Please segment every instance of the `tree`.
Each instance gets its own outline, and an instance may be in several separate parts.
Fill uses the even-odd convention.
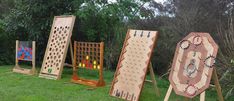
[[[4,19],[5,28],[6,32],[12,37],[9,40],[11,44],[9,45],[14,46],[15,39],[21,40],[25,40],[25,41],[29,40],[33,40],[37,41],[37,49],[41,51],[37,51],[37,59],[41,61],[42,59],[47,42],[51,25],[52,23],[53,17],[56,16],[66,14],[71,14],[75,11],[72,4],[73,0],[46,0],[48,1],[42,0],[44,1],[36,0],[16,0],[14,4],[15,6],[11,9],[10,13],[6,15]],[[14,47],[12,47],[12,50],[14,50]]]
[[[18,0],[13,4],[15,5],[11,10],[11,12],[4,17],[5,30],[11,36],[12,44],[16,39],[23,40],[33,40],[37,41],[37,49],[41,49],[37,52],[38,62],[41,63],[48,38],[50,29],[52,22],[54,16],[71,14],[76,15],[76,21],[73,32],[73,36],[72,40],[87,41],[103,41],[107,42],[106,47],[113,47],[111,48],[106,48],[106,52],[110,54],[105,54],[106,66],[109,67],[115,67],[112,65],[116,64],[117,60],[112,57],[118,57],[126,31],[127,28],[126,23],[133,19],[140,18],[135,15],[139,12],[138,8],[146,1],[141,1],[135,2],[135,0],[120,0],[116,2],[112,3],[106,0],[99,1],[81,0],[49,0],[45,1],[31,0]]]

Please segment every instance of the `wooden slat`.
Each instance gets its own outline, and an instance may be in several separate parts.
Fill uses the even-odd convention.
[[[170,85],[167,91],[166,95],[164,99],[164,101],[168,101],[172,91],[172,85]]]
[[[160,96],[160,94],[159,90],[157,86],[157,81],[155,79],[155,75],[153,69],[151,61],[149,67],[150,76],[152,80],[153,85],[156,93],[156,96]]]
[[[200,101],[205,101],[205,91],[201,93],[200,96]]]
[[[220,101],[224,101],[224,98],[223,98],[221,89],[218,78],[217,73],[215,68],[214,67],[212,78],[214,81],[215,86],[219,100]]]

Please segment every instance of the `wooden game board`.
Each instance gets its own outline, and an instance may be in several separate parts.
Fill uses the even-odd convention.
[[[136,30],[135,30],[128,30],[122,50],[117,67],[110,92],[110,95],[113,96],[128,100],[138,101],[145,79],[145,78],[152,54],[157,37],[158,34],[157,31]]]
[[[75,16],[55,16],[51,30],[50,35],[48,42],[47,47],[44,58],[39,77],[41,77],[51,79],[60,79],[61,77],[61,73],[62,73],[65,60],[69,44],[72,33],[73,28],[75,19]]]
[[[35,55],[36,47],[36,43],[34,40],[32,43],[28,41],[20,41],[16,40],[16,54],[15,67],[13,68],[13,72],[25,74],[29,75],[33,75],[36,74],[35,63]],[[27,61],[32,63],[32,68],[30,69],[23,68],[19,65],[19,61]]]
[[[218,45],[216,44],[212,38],[208,33],[204,33],[192,32],[178,43],[177,45],[175,54],[169,78],[171,84],[176,94],[190,98],[192,98],[203,92],[208,88],[210,84],[210,80],[212,76],[213,69],[218,49]]]
[[[99,43],[91,42],[76,42],[75,40],[74,45],[74,59],[73,74],[71,82],[76,83],[92,86],[97,87],[104,86],[105,84],[103,77],[103,62],[104,42]],[[98,80],[93,80],[82,78],[79,76],[78,76],[77,72],[79,69],[77,68],[82,68],[90,70],[94,70],[98,71],[99,75],[99,76]]]

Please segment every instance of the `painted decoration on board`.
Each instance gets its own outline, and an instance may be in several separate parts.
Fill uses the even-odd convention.
[[[190,98],[192,98],[206,90],[209,87],[210,81],[212,74],[218,49],[218,45],[217,45],[209,34],[209,33],[192,32],[183,39],[178,43],[177,44],[176,51],[174,57],[172,66],[169,78],[170,83],[176,93],[176,94]]]
[[[18,60],[22,60],[31,61],[32,59],[32,44],[26,41],[19,41],[19,45],[17,55]]]

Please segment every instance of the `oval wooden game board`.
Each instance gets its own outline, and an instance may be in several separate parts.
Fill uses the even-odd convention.
[[[124,44],[122,50],[117,67],[117,68],[114,79],[112,83],[110,94],[112,96],[118,97],[127,100],[131,100],[135,101],[139,100],[139,98],[144,82],[147,71],[150,61],[151,56],[153,51],[156,39],[158,34],[157,31],[136,30],[129,30],[126,36]]]
[[[61,73],[62,73],[65,60],[66,57],[69,44],[72,33],[73,28],[75,19],[75,16],[56,16],[54,19],[50,34],[50,36],[48,42],[47,47],[44,58],[39,77],[41,77],[51,79],[60,79],[61,77]]]
[[[192,98],[196,96],[204,91],[208,88],[210,84],[210,80],[212,76],[213,69],[218,49],[218,45],[216,44],[212,38],[208,33],[204,33],[192,32],[178,43],[177,45],[175,54],[169,78],[170,83],[176,93],[176,94],[190,98]]]

